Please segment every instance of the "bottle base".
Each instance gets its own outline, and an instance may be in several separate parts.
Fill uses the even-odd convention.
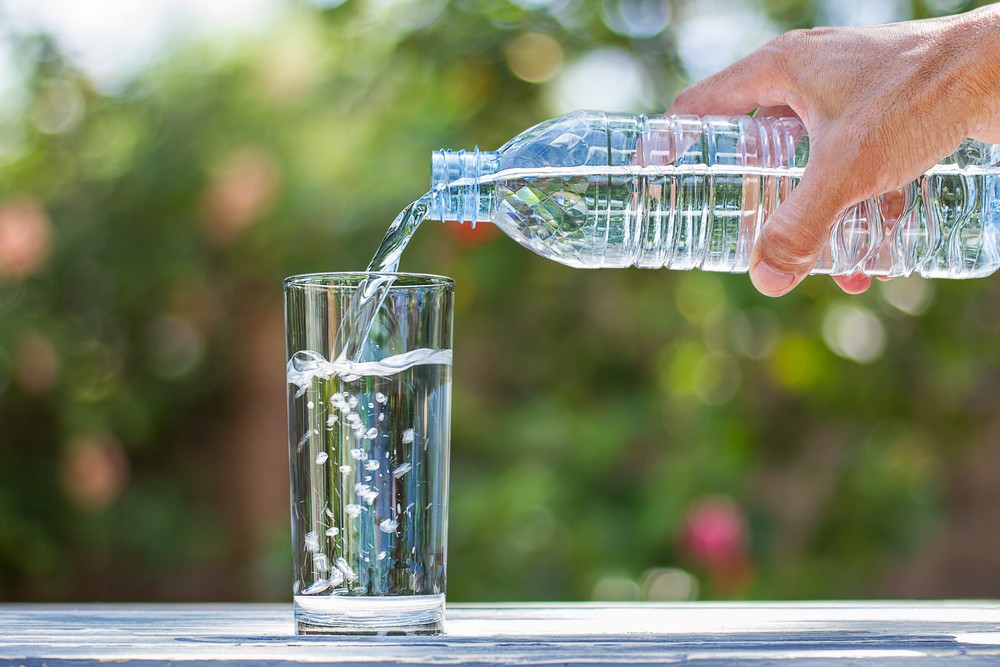
[[[443,633],[445,598],[443,594],[431,595],[391,596],[348,596],[342,595],[294,596],[294,614],[296,635],[324,635],[339,634],[362,635],[400,635],[419,634],[430,635]]]

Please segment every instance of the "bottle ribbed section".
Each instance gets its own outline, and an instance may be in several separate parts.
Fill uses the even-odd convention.
[[[802,123],[796,119],[780,118],[669,116],[648,116],[639,151],[643,174],[640,243],[634,264],[644,268],[704,269],[718,271],[739,272],[747,270],[751,251],[765,219],[797,183],[808,156],[808,143]]]
[[[809,145],[803,124],[796,118],[648,116],[638,152],[643,175],[636,189],[641,192],[638,235],[640,242],[633,264],[642,267],[747,272],[752,248],[758,240],[766,220],[797,186],[809,157]],[[1000,148],[966,139],[956,152],[915,180],[894,191],[861,202],[844,211],[833,226],[812,274],[850,275],[858,272],[875,276],[976,277],[994,273],[1000,261]]]
[[[431,200],[427,218],[443,221],[472,222],[492,220],[492,198],[483,193],[482,179],[496,172],[498,157],[497,152],[482,152],[477,149],[473,151],[463,151],[440,150],[432,153],[431,188]]]

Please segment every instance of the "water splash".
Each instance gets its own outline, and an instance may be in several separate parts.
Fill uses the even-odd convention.
[[[373,324],[395,279],[392,275],[371,275],[361,281],[337,332],[337,344],[335,349],[341,350],[340,357],[347,360],[358,361],[361,355]],[[396,273],[402,253],[418,227],[427,215],[430,198],[428,193],[403,209],[394,220],[365,272],[378,274]]]
[[[346,382],[351,382],[364,377],[388,377],[419,365],[451,365],[453,357],[452,350],[435,350],[427,348],[420,348],[376,361],[356,362],[341,358],[331,361],[316,351],[304,350],[294,353],[286,366],[287,383],[294,385],[300,390],[308,388],[315,379],[326,380],[339,377]]]

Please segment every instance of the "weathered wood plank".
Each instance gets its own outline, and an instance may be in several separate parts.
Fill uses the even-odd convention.
[[[445,635],[434,637],[295,637],[289,605],[0,605],[0,665],[95,665],[110,662],[199,666],[328,663],[342,665],[435,664],[588,665],[735,665],[739,667],[837,665],[919,665],[1000,665],[1000,602],[936,602],[928,603],[873,603],[609,605],[600,604],[484,605],[450,605]]]

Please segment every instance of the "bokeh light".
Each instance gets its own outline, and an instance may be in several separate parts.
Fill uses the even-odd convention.
[[[684,13],[673,33],[677,48],[677,53],[689,77],[693,80],[701,79],[720,70],[756,49],[780,33],[780,29],[767,16],[751,3],[727,0],[710,0],[703,2],[684,4]]]
[[[36,96],[35,107],[32,111],[32,119],[36,128],[42,132],[49,134],[58,134],[66,132],[74,128],[81,120],[85,110],[83,97],[74,84],[68,81],[56,81],[46,85],[42,91]]]
[[[612,601],[619,602],[636,601],[640,599],[640,587],[635,581],[628,577],[611,575],[600,579],[594,586],[591,599],[597,601]]]
[[[841,356],[865,364],[873,362],[881,356],[885,348],[887,337],[884,327],[878,317],[865,307],[850,304],[834,304],[824,318],[822,327],[823,339],[831,350]]]
[[[666,0],[604,0],[601,4],[603,20],[610,29],[616,33],[625,37],[639,39],[648,39],[661,33],[669,23],[672,13],[671,3]]]
[[[596,109],[610,111],[626,111],[639,106],[645,85],[644,73],[640,65],[626,50],[606,46],[569,61],[551,85],[549,92],[550,106],[558,113],[581,109]]]
[[[644,600],[665,602],[672,601],[685,601],[698,599],[699,585],[696,577],[680,568],[654,568],[649,570],[643,575],[641,597]]]
[[[505,52],[508,65],[513,73],[520,78],[530,83],[541,83],[547,81],[557,74],[562,67],[564,56],[561,46],[550,36],[540,33],[529,32],[520,35],[510,42]]]
[[[910,315],[920,315],[931,305],[933,298],[933,286],[931,282],[918,277],[880,282],[878,286],[879,292],[886,302],[895,308]]]
[[[150,0],[143,2],[124,0],[92,0],[82,3],[71,0],[8,0],[0,9],[0,15],[8,34],[42,33],[51,36],[62,52],[87,73],[88,77],[102,92],[118,94],[128,82],[151,65],[168,56],[173,45],[179,39],[223,39],[235,33],[254,34],[263,31],[281,12],[281,4],[273,0],[222,0],[205,4],[196,0]]]
[[[906,0],[823,0],[818,3],[819,14],[818,25],[856,26],[869,25],[900,21],[912,18],[912,10],[911,3]]]

